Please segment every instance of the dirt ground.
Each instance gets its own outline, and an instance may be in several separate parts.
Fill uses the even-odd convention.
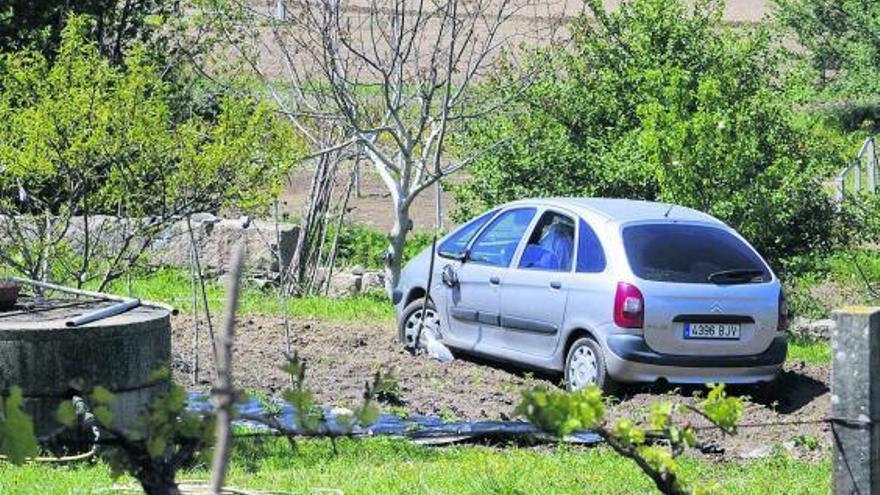
[[[409,413],[439,415],[444,418],[473,419],[510,419],[523,389],[539,383],[559,384],[557,377],[537,375],[507,366],[461,356],[450,364],[442,364],[423,356],[413,357],[396,345],[394,324],[328,323],[309,321],[296,324],[292,330],[294,348],[307,362],[307,383],[321,405],[357,405],[365,382],[379,369],[390,370],[399,380],[402,398]],[[746,401],[744,423],[793,422],[811,421],[827,416],[830,410],[830,367],[793,362],[786,365],[785,371],[775,386],[762,389],[751,387],[734,388],[733,393],[755,396]],[[733,438],[716,431],[701,431],[700,438],[707,442],[704,454],[714,459],[764,457],[777,444],[799,457],[813,460],[825,458],[831,439],[829,426],[823,423],[779,426],[761,428],[745,427]],[[241,321],[237,329],[234,363],[236,387],[246,390],[255,390],[275,394],[286,386],[287,378],[279,369],[285,340],[281,318],[260,316]],[[692,404],[694,388],[631,386],[623,389],[618,401],[609,408],[609,417],[625,415],[639,419],[650,404],[659,399]],[[175,377],[179,383],[190,383],[192,332],[192,321],[182,314],[173,321],[173,353]],[[203,327],[200,351],[201,383],[193,388],[206,389],[212,368],[210,353]],[[683,419],[697,426],[707,425],[705,420],[690,412]]]
[[[361,193],[359,197],[353,192],[349,202],[349,210],[346,215],[347,220],[358,224],[367,225],[385,231],[391,228],[393,221],[393,209],[389,191],[369,163],[362,163]],[[282,196],[282,211],[296,217],[301,217],[306,209],[312,175],[310,168],[304,168],[292,176]],[[418,231],[432,231],[436,224],[436,190],[434,185],[417,196],[409,212],[413,221],[414,229]],[[455,207],[453,196],[446,189],[441,192],[441,212],[444,229],[453,226],[450,220],[450,214]],[[348,189],[350,177],[350,167],[346,167],[337,177],[335,188],[337,194],[333,197],[338,197]],[[460,174],[443,181],[447,183],[462,180],[464,175]]]

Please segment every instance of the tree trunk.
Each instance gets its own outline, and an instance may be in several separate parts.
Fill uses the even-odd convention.
[[[389,297],[397,286],[399,282],[403,253],[407,236],[412,227],[412,222],[408,213],[408,207],[397,204],[395,218],[395,222],[389,234],[389,246],[385,258],[385,287]]]
[[[181,493],[175,480],[174,469],[163,469],[157,466],[155,469],[138,473],[137,478],[141,485],[146,495],[180,495]]]

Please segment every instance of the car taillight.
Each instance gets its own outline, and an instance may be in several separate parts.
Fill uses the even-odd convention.
[[[644,299],[639,289],[634,285],[623,282],[617,284],[614,307],[614,321],[617,326],[624,328],[642,328],[644,321]]]
[[[780,288],[779,296],[778,301],[778,320],[777,331],[782,332],[788,329],[788,323],[789,325],[788,316],[789,311],[786,298],[782,289]]]

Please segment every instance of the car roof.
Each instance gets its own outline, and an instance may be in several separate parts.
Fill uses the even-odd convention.
[[[606,221],[620,224],[650,220],[666,220],[700,222],[724,225],[724,223],[712,216],[694,209],[668,203],[612,198],[589,198],[556,197],[552,198],[534,198],[515,201],[504,206],[527,205],[534,205],[567,209],[587,217],[599,217]]]

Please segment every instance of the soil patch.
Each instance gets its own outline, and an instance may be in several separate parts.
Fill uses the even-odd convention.
[[[558,378],[464,356],[449,364],[442,364],[423,356],[413,357],[396,344],[394,323],[336,323],[300,320],[292,329],[292,346],[307,363],[307,384],[314,391],[318,402],[326,406],[350,406],[358,403],[365,383],[380,369],[390,370],[398,379],[404,406],[409,413],[437,415],[445,419],[510,419],[519,400],[521,390],[539,383],[558,385]],[[744,423],[753,424],[812,421],[827,417],[830,411],[830,366],[809,365],[802,362],[789,362],[777,383],[766,387],[734,387],[731,392],[747,397]],[[830,426],[824,422],[762,427],[743,427],[737,436],[729,437],[715,430],[702,431],[699,437],[707,441],[705,452],[711,458],[724,459],[762,457],[781,447],[796,456],[812,460],[826,458],[831,439]],[[237,328],[234,362],[236,387],[275,395],[287,386],[287,377],[279,370],[285,346],[284,326],[280,317],[256,316],[242,320]],[[625,415],[635,418],[644,417],[650,404],[658,400],[693,404],[698,387],[627,386],[607,411],[611,418]],[[173,350],[175,378],[181,383],[190,384],[193,326],[190,317],[179,315],[173,321]],[[201,383],[192,386],[196,389],[207,390],[213,371],[213,364],[206,329],[202,326],[200,351]],[[684,419],[697,426],[709,426],[704,419],[693,413],[684,413]]]
[[[394,219],[392,202],[387,188],[369,163],[363,162],[362,166],[361,185],[361,196],[352,193],[348,206],[349,210],[346,214],[346,220],[355,223],[365,225],[384,231],[390,230]],[[290,214],[294,218],[301,218],[308,204],[312,169],[306,167],[291,177],[288,185],[282,194],[282,212]],[[409,210],[415,231],[431,231],[436,228],[436,204],[437,200],[435,185],[419,193]],[[442,190],[440,202],[443,228],[448,229],[455,225],[449,217],[456,207],[453,195],[446,189]],[[338,196],[348,189],[350,178],[350,167],[346,166],[337,175],[334,189]],[[464,174],[457,174],[445,180],[444,185],[464,180]]]

